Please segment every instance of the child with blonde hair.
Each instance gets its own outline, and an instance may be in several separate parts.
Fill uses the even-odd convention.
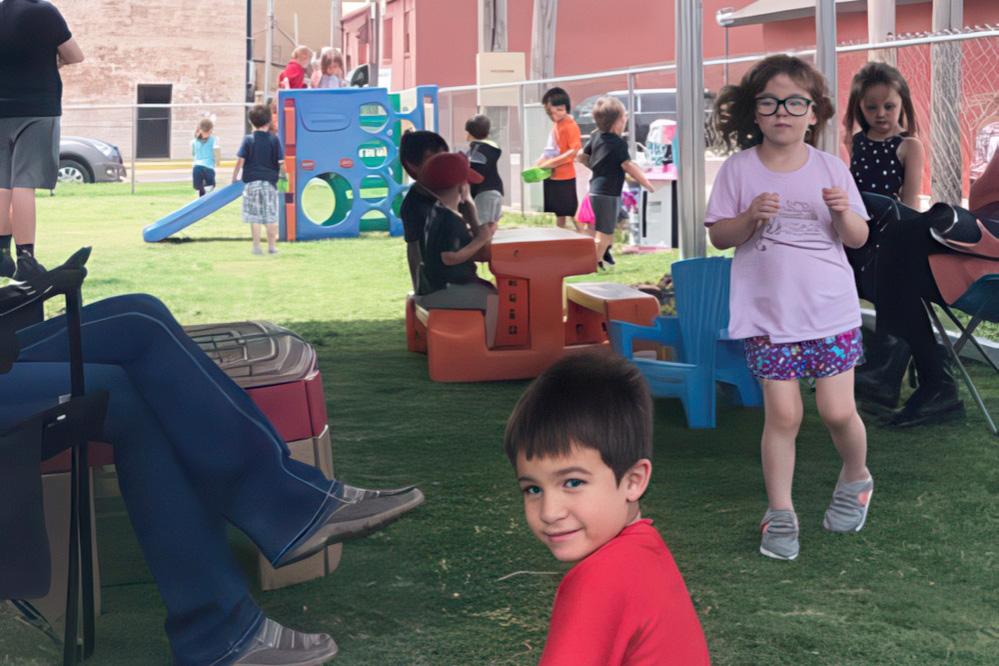
[[[311,62],[312,56],[312,50],[305,46],[298,46],[292,53],[292,58],[284,70],[279,74],[278,81],[279,88],[284,89],[298,89],[307,87],[305,81],[306,71]]]
[[[198,191],[200,197],[214,190],[216,183],[215,170],[220,161],[221,148],[218,138],[213,135],[213,121],[206,118],[200,121],[191,144],[193,159],[192,177],[194,189]]]
[[[791,494],[794,470],[796,438],[803,415],[799,379],[815,379],[817,408],[843,461],[830,505],[825,513],[824,528],[836,532],[858,532],[865,524],[874,482],[866,465],[866,430],[854,403],[854,366],[862,354],[858,295],[844,247],[861,247],[868,237],[867,214],[852,176],[839,158],[814,148],[833,110],[825,78],[813,66],[795,56],[779,55],[763,59],[745,75],[739,84],[723,87],[715,102],[716,127],[727,145],[742,148],[723,163],[714,184],[704,219],[712,242],[718,249],[736,248],[731,273],[729,335],[745,339],[745,353],[750,369],[763,383],[765,419],[761,448],[768,507],[761,522],[761,554],[788,561],[799,556],[799,525]]]

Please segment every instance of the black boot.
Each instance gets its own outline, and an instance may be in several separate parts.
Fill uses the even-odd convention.
[[[910,354],[909,345],[902,339],[888,336],[883,344],[872,350],[868,362],[873,366],[870,370],[855,374],[855,395],[860,401],[886,407],[897,407],[899,400],[902,380],[909,364]]]
[[[890,427],[905,427],[947,422],[962,419],[965,413],[963,403],[959,395],[957,385],[949,364],[943,363],[942,380],[922,384],[908,399],[902,409],[896,411],[886,424]]]

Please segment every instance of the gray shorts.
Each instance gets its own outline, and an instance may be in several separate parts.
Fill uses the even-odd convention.
[[[497,222],[502,215],[503,194],[496,190],[487,190],[475,195],[474,201],[480,223],[488,223]]]
[[[261,180],[246,183],[242,197],[242,218],[245,223],[252,224],[276,224],[279,220],[279,194],[275,186],[268,181]]]
[[[24,188],[29,189],[54,189],[57,181],[59,157],[60,117],[18,117],[16,118],[0,118],[0,189]]]
[[[416,296],[415,300],[418,305],[426,309],[471,309],[486,310],[489,297],[497,294],[496,287],[484,280],[479,279],[465,284],[458,284],[448,283],[446,288],[424,295]]]
[[[596,231],[608,235],[613,235],[618,221],[618,216],[621,204],[621,196],[616,197],[605,195],[600,195],[590,194],[590,203],[594,214]]]

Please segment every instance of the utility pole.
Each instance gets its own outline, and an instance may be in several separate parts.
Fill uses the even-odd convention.
[[[944,202],[960,206],[962,199],[962,163],[959,120],[961,91],[961,42],[931,44],[931,192],[932,202]],[[963,8],[961,0],[933,0],[933,17],[932,28],[934,32],[961,29],[963,21]]]
[[[835,106],[838,97],[838,74],[836,48],[837,34],[835,0],[816,0],[816,57],[818,69],[824,74],[829,86],[829,96]],[[823,130],[823,137],[818,148],[834,155],[839,155],[838,126],[835,115],[827,121],[826,126]]]
[[[508,51],[507,30],[507,0],[478,0],[478,24],[479,30],[478,49],[480,53],[495,52],[504,52]],[[491,137],[495,140],[502,150],[498,167],[500,173],[511,174],[510,165],[510,156],[512,151],[509,106],[485,106],[480,110],[490,119],[491,129]],[[505,189],[504,199],[506,203],[510,202],[512,187],[508,185]],[[511,183],[513,176],[505,178],[507,183]]]
[[[264,78],[263,101],[266,105],[268,98],[272,95],[271,80],[271,60],[273,52],[274,5],[274,0],[268,0],[267,4],[266,29],[264,64]]]

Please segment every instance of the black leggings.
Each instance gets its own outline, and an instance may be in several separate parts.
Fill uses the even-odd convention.
[[[934,241],[929,232],[930,224],[921,217],[911,220],[890,222],[883,231],[877,251],[876,282],[877,336],[892,335],[905,340],[909,345],[922,383],[932,386],[940,383],[944,375],[943,357],[939,353],[929,317],[922,303],[923,298],[943,305],[943,299],[936,285],[929,263],[929,255],[950,251]]]

